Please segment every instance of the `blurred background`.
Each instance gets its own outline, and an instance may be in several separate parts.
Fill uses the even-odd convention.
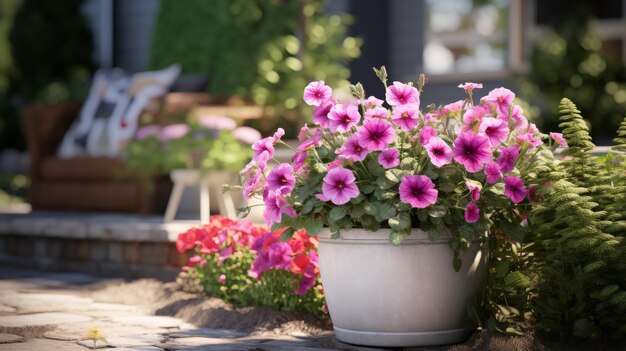
[[[311,80],[324,80],[333,87],[347,87],[350,82],[362,82],[368,95],[383,96],[384,90],[371,68],[386,65],[391,80],[416,81],[421,72],[430,79],[422,97],[422,104],[446,103],[463,98],[463,91],[455,86],[465,81],[485,83],[484,93],[499,86],[509,87],[527,102],[526,115],[534,118],[543,131],[556,130],[558,101],[567,96],[578,105],[589,124],[596,145],[608,145],[626,111],[626,0],[583,1],[481,0],[187,0],[83,0],[0,0],[0,203],[17,203],[27,198],[29,156],[24,131],[23,117],[25,109],[33,103],[53,104],[64,101],[83,102],[89,92],[90,80],[97,69],[121,68],[128,74],[162,69],[173,64],[181,65],[181,75],[172,88],[176,91],[203,92],[212,97],[228,99],[236,98],[262,108],[263,117],[246,122],[266,135],[277,126],[284,127],[293,139],[298,125],[308,120],[310,112],[301,99],[303,87]]]

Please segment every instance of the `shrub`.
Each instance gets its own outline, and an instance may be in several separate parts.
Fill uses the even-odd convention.
[[[248,221],[235,221],[224,217],[212,216],[209,224],[191,229],[179,235],[176,245],[179,252],[191,251],[194,253],[185,269],[200,284],[207,295],[218,297],[240,306],[266,306],[285,311],[304,311],[320,316],[324,314],[324,300],[319,275],[317,260],[317,240],[301,230],[288,242],[279,242],[282,231],[268,232],[265,228],[253,225]]]

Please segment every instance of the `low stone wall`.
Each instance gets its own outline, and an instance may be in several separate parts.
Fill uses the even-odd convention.
[[[160,217],[121,215],[71,214],[50,212],[42,213],[33,212],[26,214],[0,214],[0,261],[5,264],[51,271],[74,271],[109,277],[130,278],[149,277],[164,280],[173,280],[188,259],[188,255],[177,253],[175,246],[175,240],[178,234],[197,223],[174,223],[164,224]]]

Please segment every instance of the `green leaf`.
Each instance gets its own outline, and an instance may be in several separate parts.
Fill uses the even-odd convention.
[[[330,212],[330,218],[335,221],[337,221],[343,218],[347,213],[346,208],[342,206],[336,206],[332,208]]]
[[[388,222],[389,226],[394,230],[399,231],[403,231],[410,230],[411,228],[411,221],[410,216],[408,212],[401,212],[395,216],[389,219]]]
[[[336,231],[331,233],[331,239],[339,239],[341,238],[340,231],[338,230]]]
[[[390,181],[394,183],[399,183],[401,179],[397,175],[393,170],[387,170],[385,173],[385,178]]]
[[[399,194],[393,191],[384,191],[378,198],[378,199],[383,200],[388,200],[393,198],[397,196]]]
[[[363,208],[366,214],[367,213],[369,215],[374,215],[375,211],[375,209],[370,202],[367,202],[363,204]]]
[[[392,231],[390,235],[389,240],[390,244],[394,246],[398,246],[402,244],[404,240],[405,236],[405,234],[396,231]]]
[[[388,203],[386,202],[375,202],[371,204],[374,209],[374,215],[376,220],[380,222],[387,220],[392,217],[396,215],[396,211],[394,207]]]
[[[316,172],[321,173],[326,173],[328,170],[327,166],[324,164],[320,162],[317,162],[313,164],[313,168]]]
[[[279,240],[284,242],[290,240],[293,235],[295,231],[292,227],[288,227],[283,233],[280,238],[281,239]]]
[[[310,200],[306,201],[303,205],[301,212],[303,214],[307,214],[313,210],[313,202],[311,198]]]
[[[365,194],[369,194],[375,191],[377,187],[372,184],[365,184],[367,185],[359,186],[361,193]]]
[[[364,208],[362,204],[358,204],[353,207],[352,208],[350,212],[350,217],[354,219],[356,219],[362,216],[365,212]]]
[[[527,288],[530,284],[530,279],[522,273],[518,271],[514,271],[507,274],[504,278],[504,282],[506,286],[513,288]]]
[[[499,195],[503,196],[504,194],[504,184],[502,183],[497,183],[495,184],[489,188],[489,191],[497,195]]]
[[[435,226],[434,226],[427,231],[428,236],[431,241],[434,241],[440,238],[442,232],[441,232],[439,227]]]
[[[428,216],[436,218],[441,218],[445,216],[447,211],[446,207],[442,205],[433,205],[427,208]]]
[[[456,174],[457,170],[454,166],[451,166],[447,165],[440,168],[439,169],[439,173],[442,178],[448,178]]]
[[[458,228],[459,233],[461,236],[462,237],[469,240],[473,239],[474,235],[474,230],[472,226],[468,224],[464,224]]]
[[[418,218],[420,222],[426,222],[426,221],[428,218],[427,212],[425,210],[419,209],[417,212]]]
[[[510,262],[507,260],[504,260],[500,261],[495,264],[495,268],[497,277],[504,277],[509,271],[510,266]]]
[[[376,179],[376,183],[377,187],[384,190],[393,187],[396,183],[393,182],[388,180],[384,177],[379,177]]]
[[[323,222],[320,220],[313,219],[308,221],[305,225],[305,229],[309,235],[315,235],[319,234],[323,226]]]

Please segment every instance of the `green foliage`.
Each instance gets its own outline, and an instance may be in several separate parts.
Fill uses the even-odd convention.
[[[191,131],[182,138],[166,141],[160,141],[155,134],[142,139],[132,139],[125,149],[125,162],[128,173],[136,176],[145,182],[147,186],[151,189],[153,177],[162,174],[167,174],[174,169],[195,168],[205,171],[212,170],[222,170],[237,172],[250,160],[252,153],[249,146],[233,137],[232,132],[225,130],[212,132],[196,124],[192,124]]]
[[[583,114],[591,124],[593,136],[611,136],[619,124],[619,116],[623,115],[626,101],[626,68],[616,56],[612,56],[603,49],[603,44],[599,36],[590,29],[589,21],[593,18],[592,2],[577,2],[575,6],[570,6],[570,2],[563,0],[538,4],[544,7],[552,7],[554,12],[551,17],[551,29],[540,37],[535,44],[530,64],[531,70],[529,75],[521,78],[520,89],[522,94],[541,104],[544,110],[544,116],[551,116],[538,121],[541,125],[542,130],[556,130],[558,123],[558,101],[565,95],[576,101]],[[561,10],[568,7],[568,11]]]
[[[293,273],[285,270],[272,270],[265,272],[259,281],[248,276],[248,271],[255,257],[248,248],[241,248],[221,264],[218,264],[218,255],[206,255],[207,264],[203,267],[196,266],[193,270],[195,277],[202,286],[206,295],[219,297],[238,306],[265,306],[284,311],[304,311],[321,317],[324,316],[324,297],[318,289],[311,289],[304,295],[293,294],[300,284],[297,278]],[[226,278],[221,284],[220,279],[223,274]]]
[[[0,22],[0,92],[4,92],[8,89],[10,78],[9,80],[10,74],[13,69],[13,64],[11,54],[10,44],[8,40],[8,34],[12,26],[14,17],[17,7],[17,2],[14,0],[0,0],[0,15],[2,16]]]
[[[541,200],[533,206],[530,219],[535,260],[539,266],[540,279],[536,290],[537,296],[533,301],[533,310],[537,328],[545,336],[562,340],[614,338],[626,337],[626,246],[623,239],[626,231],[612,215],[623,213],[626,203],[615,183],[615,175],[601,166],[588,153],[593,147],[587,128],[575,105],[565,98],[561,105],[561,117],[563,132],[571,148],[565,152],[572,159],[562,162],[545,162],[537,171],[538,196]],[[610,202],[617,207],[609,207]]]
[[[328,15],[323,12],[327,1],[321,0],[279,2],[272,0],[214,0],[209,7],[204,0],[188,0],[183,7],[175,0],[163,0],[152,35],[151,67],[155,69],[164,67],[173,63],[180,63],[184,73],[201,73],[209,75],[210,83],[208,90],[210,94],[219,96],[240,95],[252,97],[256,103],[268,107],[267,113],[292,121],[288,125],[282,121],[280,126],[287,127],[297,120],[301,123],[311,108],[304,106],[301,94],[302,88],[311,80],[325,80],[332,85],[348,87],[349,70],[344,66],[347,61],[359,56],[361,41],[346,35],[346,25],[350,23],[350,17],[343,15]],[[286,130],[289,134],[294,135],[296,130]]]
[[[9,35],[13,65],[15,66],[15,88],[12,89],[28,101],[40,98],[45,94],[46,87],[54,83],[59,84],[70,80],[83,81],[87,78],[92,67],[91,57],[93,49],[91,34],[80,11],[82,0],[71,0],[60,2],[53,2],[45,0],[24,0],[15,15],[13,25]]]
[[[151,68],[156,69],[176,63],[182,64],[182,73],[203,73],[208,75],[210,79],[209,93],[219,96],[240,95],[250,95],[250,87],[256,77],[256,65],[263,45],[278,36],[288,34],[295,25],[298,7],[298,2],[277,3],[271,0],[221,0],[213,1],[209,4],[203,0],[189,0],[182,7],[177,0],[163,0],[153,29],[150,62]]]
[[[252,95],[257,103],[272,107],[272,113],[288,120],[295,125],[300,125],[306,121],[311,112],[311,108],[304,104],[302,98],[302,90],[310,81],[323,80],[328,84],[347,91],[350,72],[346,65],[348,61],[360,56],[361,40],[347,35],[347,27],[352,21],[351,16],[338,14],[328,15],[323,12],[328,0],[303,1],[304,6],[298,9],[299,21],[292,21],[293,25],[286,34],[279,36],[264,44],[260,52],[256,68],[257,75],[251,89]],[[295,34],[299,32],[306,33],[302,37]],[[285,126],[283,121],[279,126]]]

